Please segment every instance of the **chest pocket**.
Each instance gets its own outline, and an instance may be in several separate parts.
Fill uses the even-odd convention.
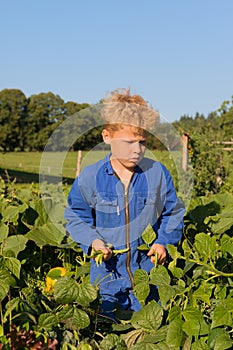
[[[116,198],[109,196],[99,194],[96,199],[96,226],[100,228],[112,228],[118,226],[120,222],[119,208],[118,205],[118,198]]]
[[[148,206],[156,206],[157,194],[158,193],[151,193],[144,196],[140,195],[139,195],[137,199],[138,203],[138,207],[140,211],[141,210],[145,207]]]
[[[157,220],[157,216],[158,218],[157,212],[158,208],[157,207],[157,193],[151,193],[146,196],[142,196],[138,197],[138,216],[140,219],[140,225],[144,231],[145,228],[149,222],[152,226]]]

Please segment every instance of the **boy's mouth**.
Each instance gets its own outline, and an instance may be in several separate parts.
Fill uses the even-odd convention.
[[[140,158],[138,157],[134,157],[129,159],[131,160],[129,161],[136,163],[138,162]]]

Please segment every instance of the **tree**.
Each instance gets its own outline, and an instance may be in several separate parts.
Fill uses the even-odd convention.
[[[81,104],[75,102],[69,101],[65,103],[66,115],[67,116],[72,116],[73,114],[78,112],[83,109],[88,108],[91,106],[87,103],[83,103]]]
[[[27,129],[27,133],[26,137],[28,150],[37,150],[42,151],[46,145],[47,141],[54,130],[64,119],[64,116],[66,111],[64,101],[58,95],[54,95],[51,91],[47,93],[41,93],[37,95],[33,95],[28,99],[27,118],[26,123]]]
[[[219,126],[222,131],[222,140],[228,141],[233,140],[233,131],[232,133],[233,127],[233,95],[231,101],[225,101],[222,105],[218,111],[220,113],[219,118]]]
[[[25,126],[25,121],[27,109],[27,99],[25,95],[18,89],[5,89],[0,92],[0,146],[3,151],[13,151],[16,149],[20,150],[24,150],[25,142],[24,134]]]

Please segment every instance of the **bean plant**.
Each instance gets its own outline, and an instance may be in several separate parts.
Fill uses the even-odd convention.
[[[233,349],[233,323],[232,319],[233,307],[233,236],[233,194],[229,193],[194,198],[186,214],[184,235],[178,246],[167,245],[168,258],[164,266],[156,263],[149,274],[141,268],[134,273],[134,293],[141,304],[141,310],[131,314],[118,310],[114,321],[99,315],[99,286],[90,284],[90,257],[83,254],[79,246],[66,233],[63,213],[66,203],[64,192],[68,190],[64,185],[54,186],[45,184],[43,195],[35,184],[28,188],[16,188],[14,182],[0,180],[0,189],[0,349],[103,349],[124,349],[201,350],[216,350]],[[149,224],[143,235],[144,243],[139,249],[148,250],[157,235]],[[151,288],[158,288],[159,302],[147,298]]]

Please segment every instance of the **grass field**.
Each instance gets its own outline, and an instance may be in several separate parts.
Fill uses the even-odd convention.
[[[11,178],[15,177],[17,182],[22,183],[35,182],[39,182],[39,174],[45,174],[53,176],[60,176],[68,180],[68,182],[72,182],[76,174],[78,152],[70,152],[66,153],[58,152],[9,152],[5,153],[0,153],[0,175],[4,176],[5,171],[7,171]],[[175,167],[173,157],[170,153],[165,151],[161,152],[157,151],[148,151],[146,156],[163,162],[172,173]],[[103,158],[109,151],[105,151],[94,150],[90,151],[82,151],[81,170],[86,166],[95,162]]]

